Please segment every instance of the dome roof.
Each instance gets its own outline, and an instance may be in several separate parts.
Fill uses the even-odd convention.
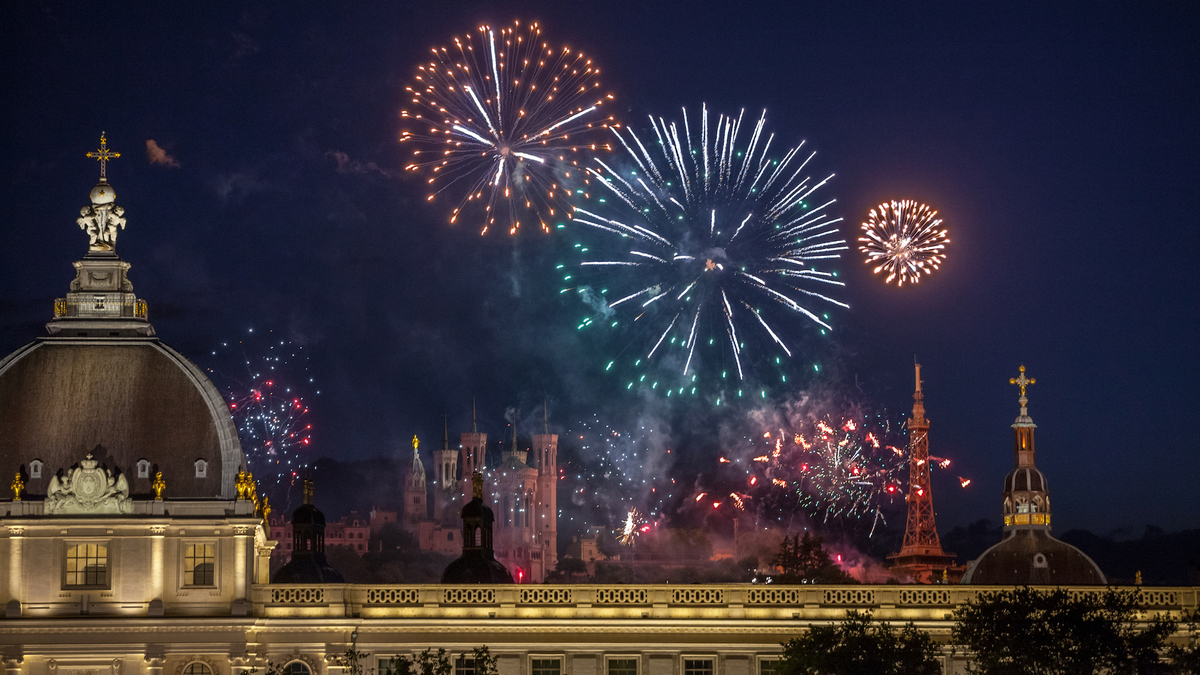
[[[441,584],[513,584],[512,574],[501,563],[479,551],[465,553],[446,567],[441,578]]]
[[[298,525],[312,525],[317,526],[323,529],[327,523],[324,514],[315,505],[306,503],[296,508],[293,512],[291,522],[293,526]]]
[[[236,474],[246,463],[227,405],[213,384],[196,365],[155,338],[51,338],[35,341],[0,360],[0,454],[0,474],[10,476],[36,459],[44,464],[43,480],[29,482],[30,495],[44,494],[50,476],[81,461],[90,451],[101,464],[129,475],[131,492],[147,494],[155,471],[162,471],[168,499],[234,498]],[[137,463],[144,459],[151,464],[150,478],[137,478]],[[197,461],[205,461],[203,476],[198,478]]]
[[[1048,492],[1047,482],[1041,471],[1032,466],[1019,466],[1009,473],[1005,479],[1004,492],[1030,491],[1043,492]]]
[[[294,554],[291,560],[276,571],[271,579],[271,584],[300,583],[312,584],[319,583],[345,583],[344,577],[336,570],[328,565],[323,553],[311,553],[300,555]]]
[[[1075,547],[1054,538],[1044,529],[1020,529],[1012,532],[1002,541],[988,549],[977,559],[970,563],[961,583],[984,585],[1102,585],[1108,582],[1097,565],[1085,554]]]
[[[464,521],[473,520],[478,520],[490,527],[494,522],[494,515],[492,510],[477,497],[466,504],[461,511],[461,516]]]

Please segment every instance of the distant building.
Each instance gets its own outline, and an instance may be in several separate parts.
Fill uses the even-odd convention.
[[[324,525],[324,541],[326,547],[342,546],[361,556],[370,550],[369,545],[372,533],[369,521],[361,517],[355,510],[341,519]],[[271,539],[281,543],[272,553],[272,557],[286,562],[291,560],[293,536],[293,521],[280,518],[272,518],[270,523]]]
[[[478,431],[473,412],[472,431],[461,433],[459,450],[450,449],[448,426],[444,428],[443,447],[433,453],[435,479],[432,486],[426,486],[425,469],[414,438],[414,456],[403,482],[404,519],[403,526],[418,537],[421,549],[448,554],[462,553],[460,509],[473,500],[470,478],[476,470],[484,477],[484,495],[494,507],[495,520],[493,545],[496,559],[507,568],[518,583],[540,583],[557,564],[557,434],[550,434],[544,420],[544,433],[533,435],[533,448],[519,449],[515,435],[510,449],[503,451],[500,466],[488,468],[486,464],[487,434]],[[421,519],[421,510],[426,503],[432,505],[432,513]]]

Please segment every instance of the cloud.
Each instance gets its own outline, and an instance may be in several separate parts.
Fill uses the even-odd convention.
[[[170,155],[156,143],[155,139],[147,139],[146,144],[147,156],[150,164],[159,164],[171,168],[178,168],[180,165],[176,159]]]
[[[379,166],[374,162],[364,162],[350,158],[346,153],[336,150],[325,153],[327,156],[333,158],[336,164],[335,170],[340,174],[355,174],[364,175],[377,174],[387,178],[394,178],[394,173]]]

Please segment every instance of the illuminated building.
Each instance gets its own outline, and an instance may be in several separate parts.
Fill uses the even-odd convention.
[[[292,532],[294,583],[268,583],[269,557],[278,543],[269,535],[267,509],[257,499],[228,410],[201,370],[154,338],[144,311],[124,300],[130,290],[96,290],[98,283],[124,289],[127,269],[115,255],[91,255],[52,325],[51,335],[0,359],[0,467],[13,477],[11,496],[0,500],[0,655],[6,675],[243,675],[275,663],[288,675],[341,675],[333,660],[353,645],[370,654],[363,665],[382,675],[393,656],[442,647],[456,655],[485,644],[497,658],[500,675],[772,675],[783,642],[809,627],[842,619],[847,610],[870,610],[878,620],[913,623],[940,641],[946,674],[963,674],[967,656],[948,645],[953,608],[983,593],[1013,586],[808,585],[790,586],[731,584],[688,585],[344,584],[328,573],[320,557],[329,534],[310,490],[292,519]],[[1199,588],[1141,588],[1143,608],[1177,617],[1200,606]],[[534,508],[552,507],[555,436],[546,433],[534,436],[538,490],[547,497]],[[482,468],[483,435],[473,432],[471,468]],[[485,518],[483,500],[465,516]],[[1014,506],[1023,497],[1022,483],[1010,490]],[[1028,440],[1028,466],[1033,467],[1031,425]]]

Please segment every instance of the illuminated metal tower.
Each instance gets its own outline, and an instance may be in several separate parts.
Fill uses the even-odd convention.
[[[908,422],[910,478],[907,498],[907,523],[903,545],[900,552],[887,557],[893,562],[891,569],[894,575],[910,577],[917,582],[928,583],[941,579],[956,581],[961,577],[963,569],[954,565],[954,556],[943,552],[936,528],[931,492],[928,441],[929,422],[925,416],[920,365],[915,363],[916,384],[912,414]]]

